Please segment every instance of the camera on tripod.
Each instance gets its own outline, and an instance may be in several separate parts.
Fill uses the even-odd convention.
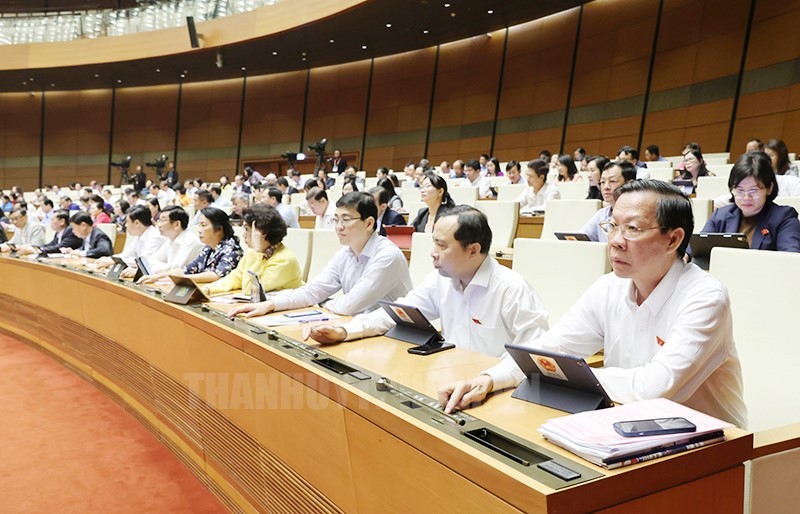
[[[129,169],[132,161],[132,157],[128,154],[121,162],[117,163],[112,161],[109,165],[120,168],[121,178],[121,184],[125,184],[130,183]]]
[[[157,176],[159,180],[164,180],[164,175],[163,171],[166,165],[168,160],[168,156],[166,154],[162,154],[162,156],[152,162],[146,162],[145,165],[149,167],[155,168]]]

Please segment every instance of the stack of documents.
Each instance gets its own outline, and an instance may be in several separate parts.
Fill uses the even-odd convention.
[[[724,429],[733,425],[666,399],[655,399],[635,402],[611,408],[585,412],[546,421],[538,430],[546,439],[597,465],[610,469],[670,455],[724,441]],[[665,418],[682,416],[697,426],[696,432],[636,437],[623,437],[613,429],[614,422]]]

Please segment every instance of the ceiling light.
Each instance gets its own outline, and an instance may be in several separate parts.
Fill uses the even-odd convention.
[[[450,4],[449,3],[445,3],[444,6],[445,8],[449,8],[450,6]]]
[[[362,49],[365,50],[367,49],[367,45],[362,45]]]
[[[491,15],[495,12],[493,10],[489,10],[488,9],[487,14]]]
[[[242,66],[241,69],[241,71],[246,71],[246,67],[244,66]]]
[[[278,52],[277,51],[273,51],[272,54],[273,56],[277,56],[278,54]]]
[[[99,74],[94,74],[94,78],[99,78]]]
[[[123,80],[119,79],[117,81],[118,84],[122,83],[122,81]]]
[[[429,34],[429,30],[426,29],[421,32],[424,34]]]
[[[162,72],[161,71],[160,67],[159,69],[158,67],[155,71],[158,73]]]
[[[328,42],[333,43],[336,41],[334,39],[329,39],[331,40]]]
[[[392,24],[390,23],[386,23],[386,28],[391,28],[392,26]]]

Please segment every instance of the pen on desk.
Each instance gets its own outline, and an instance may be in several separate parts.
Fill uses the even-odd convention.
[[[309,323],[321,321],[327,321],[330,319],[328,318],[320,318],[318,319],[304,320],[300,320],[299,323]]]

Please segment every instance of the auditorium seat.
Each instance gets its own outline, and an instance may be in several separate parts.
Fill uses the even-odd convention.
[[[478,188],[474,186],[458,186],[453,188],[448,187],[449,194],[457,205],[467,205],[474,206],[476,201],[478,200]]]
[[[694,232],[697,233],[701,231],[710,217],[713,210],[713,200],[709,198],[691,198],[693,215],[694,217]]]
[[[749,430],[757,431],[800,422],[800,390],[795,381],[800,354],[800,347],[797,343],[797,328],[793,314],[800,300],[800,254],[795,253],[721,248],[712,249],[709,271],[725,284],[729,292],[733,317],[734,338],[742,366],[745,400],[748,410]]]
[[[308,277],[312,250],[312,240],[313,230],[298,228],[287,228],[287,234],[283,241],[286,247],[293,251],[299,262],[303,280],[307,281]]]
[[[434,270],[431,254],[433,247],[433,242],[431,234],[419,232],[412,234],[411,256],[409,266],[409,271],[414,288],[421,284],[426,275]]]
[[[500,250],[510,247],[513,243],[514,238],[516,234],[519,216],[519,203],[511,201],[509,202],[493,201],[478,201],[475,206],[486,214],[492,233],[492,250]]]
[[[507,185],[497,187],[498,196],[497,201],[513,201],[517,199],[523,192],[527,184],[511,184]]]
[[[420,192],[419,188],[408,188],[402,187],[395,189],[397,193],[402,199],[404,204],[411,202],[417,202],[421,201],[420,196]]]
[[[728,177],[716,177],[707,176],[703,177],[698,177],[698,182],[696,190],[696,196],[699,198],[709,198],[713,199],[730,193],[728,186]]]
[[[606,243],[565,241],[550,241],[535,239],[519,238],[514,241],[514,248],[512,269],[522,275],[541,297],[549,314],[549,323],[552,327],[597,278],[611,270]]]
[[[784,205],[794,207],[798,212],[800,218],[800,197],[785,197],[779,196],[775,198],[774,203],[780,205]]]
[[[117,231],[117,227],[116,223],[101,223],[96,225],[98,229],[99,229],[108,236],[111,241],[112,248],[114,246],[116,239]]]
[[[583,200],[587,198],[589,186],[588,181],[580,181],[578,182],[562,182],[558,183],[558,187],[560,194],[560,200]]]
[[[672,182],[674,175],[674,170],[670,167],[650,167],[650,163],[648,163],[648,170],[650,174],[651,179],[661,180],[667,182]]]
[[[315,277],[327,264],[341,247],[338,237],[335,230],[314,229],[312,236],[312,247],[310,262],[307,277],[311,278]]]
[[[552,200],[547,203],[547,209],[541,236],[542,239],[556,239],[554,233],[557,232],[577,232],[581,230],[586,223],[600,208],[603,203],[599,200]]]

